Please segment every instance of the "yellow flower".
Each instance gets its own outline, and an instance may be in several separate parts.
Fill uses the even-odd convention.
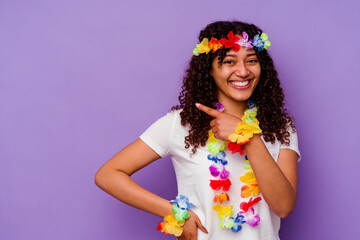
[[[220,219],[221,219],[226,215],[230,216],[233,212],[233,210],[232,212],[233,206],[231,205],[229,206],[215,205],[213,208],[217,213]]]
[[[214,137],[214,132],[213,134],[212,129],[210,129],[208,133],[209,136],[208,140],[210,143],[214,141],[215,140],[217,139]]]
[[[241,197],[246,198],[250,197],[252,194],[252,196],[256,196],[260,193],[260,189],[258,185],[256,184],[252,185],[249,185],[251,186],[246,185],[241,188]]]
[[[233,133],[235,134],[231,134],[228,138],[229,141],[235,143],[242,145],[244,145],[244,144],[249,142],[250,141],[249,138],[242,136],[244,135]]]
[[[208,45],[208,41],[209,42],[207,38],[204,38],[201,43],[197,45],[198,52],[201,53],[206,53],[206,54],[210,52],[211,49],[210,48]]]
[[[175,218],[175,214],[170,214],[172,215],[169,215],[164,218],[165,222],[163,222],[162,228],[165,230],[163,231],[169,234],[172,234],[178,237],[182,234],[183,230],[182,226],[184,225],[184,222],[180,222]]]
[[[250,185],[257,184],[257,181],[254,173],[255,172],[249,171],[245,173],[246,174],[240,177],[240,181],[244,182],[246,185]]]
[[[239,123],[235,130],[235,131],[237,134],[241,134],[244,138],[248,138],[249,139],[253,137],[253,134],[258,134],[262,132],[260,128],[258,126],[258,121],[256,120],[253,122],[247,123],[243,121]]]

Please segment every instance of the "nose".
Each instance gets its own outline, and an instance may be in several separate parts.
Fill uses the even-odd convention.
[[[248,76],[250,72],[249,71],[245,63],[243,62],[238,62],[236,66],[236,69],[235,74],[238,76],[243,78]]]

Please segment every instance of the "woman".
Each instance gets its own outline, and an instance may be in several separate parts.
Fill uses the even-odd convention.
[[[158,229],[164,233],[175,234],[180,239],[279,239],[280,218],[285,218],[294,210],[297,194],[297,162],[300,158],[295,128],[283,105],[284,96],[272,60],[267,51],[270,43],[260,29],[254,25],[241,22],[216,22],[208,25],[201,33],[183,83],[182,91],[179,97],[180,105],[173,107],[172,111],[157,121],[136,140],[122,150],[99,169],[95,178],[96,184],[105,191],[127,204],[165,218],[165,221],[159,224]],[[170,154],[176,173],[179,194],[177,198],[170,202],[146,190],[135,183],[129,176],[152,162]]]

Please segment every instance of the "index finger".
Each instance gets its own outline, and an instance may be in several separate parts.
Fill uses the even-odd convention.
[[[199,103],[194,104],[196,105],[196,107],[209,115],[216,118],[217,117],[222,113],[216,110],[203,105]]]

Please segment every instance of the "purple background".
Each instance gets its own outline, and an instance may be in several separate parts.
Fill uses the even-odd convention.
[[[130,207],[109,196],[95,186],[93,178],[98,168],[117,152],[140,135],[150,124],[163,115],[176,103],[184,71],[190,58],[200,30],[211,21],[237,19],[255,23],[268,33],[272,44],[269,51],[275,61],[286,95],[287,108],[294,118],[298,131],[302,160],[299,165],[299,180],[298,203],[292,215],[283,221],[280,236],[284,239],[300,240],[307,239],[355,239],[360,233],[358,200],[360,196],[358,185],[360,169],[357,148],[359,131],[356,125],[359,121],[359,44],[360,34],[358,10],[360,6],[358,1],[322,0],[273,1],[207,0],[196,1],[184,0],[121,1],[115,0],[52,0],[0,0],[0,151],[1,164],[0,173],[0,239],[171,239],[155,230],[159,218]],[[176,195],[175,175],[168,157],[154,163],[134,175],[134,179],[141,185],[169,200]]]

